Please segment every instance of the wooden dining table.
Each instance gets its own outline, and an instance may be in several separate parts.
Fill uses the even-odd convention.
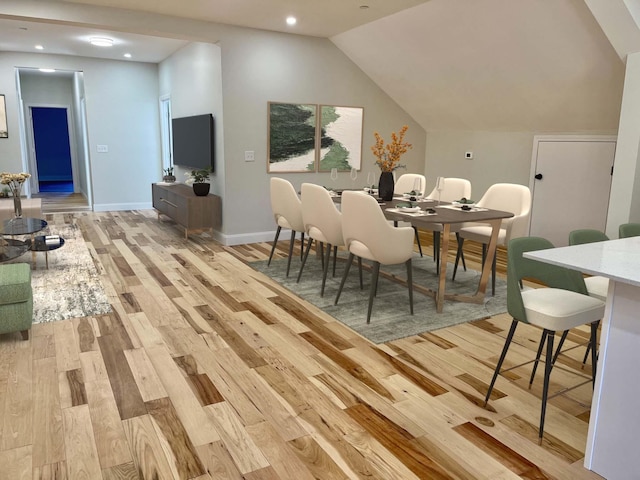
[[[421,285],[414,285],[414,289],[434,298],[437,312],[441,313],[443,309],[445,300],[450,300],[478,304],[483,304],[488,281],[497,247],[498,236],[503,219],[515,216],[510,212],[473,207],[469,210],[462,210],[462,206],[444,202],[439,203],[434,200],[426,199],[412,203],[408,198],[395,197],[390,201],[378,201],[387,219],[394,221],[410,222],[415,228],[432,231],[433,224],[442,226],[441,259],[438,275],[438,285],[435,290]],[[472,294],[446,294],[446,284],[447,262],[452,225],[458,225],[467,222],[478,222],[491,225],[491,236],[486,251],[486,256],[476,292]],[[420,207],[420,212],[404,212],[394,211],[398,206],[407,203]],[[340,195],[335,195],[334,202],[340,203]],[[432,214],[427,213],[425,209],[432,209],[436,212]]]

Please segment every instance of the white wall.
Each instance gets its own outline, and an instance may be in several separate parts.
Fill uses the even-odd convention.
[[[377,130],[388,140],[391,131],[397,131],[406,123],[409,127],[406,139],[415,146],[403,159],[409,172],[422,172],[424,166],[425,132],[330,41],[325,39],[235,28],[226,30],[219,41],[222,51],[222,82],[224,98],[225,140],[225,156],[224,241],[228,243],[241,243],[272,238],[275,227],[269,201],[269,178],[275,174],[267,175],[267,101],[320,104],[364,107],[364,119],[362,168],[356,186],[363,187],[366,181],[368,171],[379,173],[369,148],[374,142],[373,132]],[[332,186],[329,173],[305,173],[301,174],[277,174],[291,181],[297,190],[303,181]],[[348,187],[352,185],[348,171],[340,174],[337,186]],[[255,162],[244,162],[244,151],[255,151]]]
[[[534,134],[530,132],[444,132],[427,132],[427,141],[425,171],[428,186],[433,188],[437,176],[466,178],[472,182],[472,196],[477,201],[492,184],[505,182],[529,185],[529,179],[532,147]],[[473,160],[468,160],[463,157],[467,151],[473,152]]]
[[[638,166],[640,155],[640,53],[628,54],[622,105],[615,158],[607,222],[607,234],[613,238],[618,238],[618,225],[629,222],[640,222],[640,170]]]
[[[170,96],[172,113],[174,118],[210,113],[214,115],[214,133],[215,153],[214,172],[210,177],[212,186],[211,192],[224,198],[225,194],[224,183],[225,174],[223,114],[221,68],[221,51],[219,46],[206,43],[192,43],[174,53],[159,65],[159,82],[160,96]],[[183,168],[177,167],[174,173],[178,182],[183,182],[187,179],[183,174],[188,171]]]
[[[36,68],[43,66],[64,70],[84,72],[90,154],[93,183],[94,210],[115,210],[141,208],[151,208],[151,182],[161,179],[158,92],[158,67],[153,64],[51,55],[2,52],[0,56],[0,88],[6,96],[9,127],[9,138],[0,142],[0,166],[2,170],[22,171],[21,150],[18,132],[18,105],[15,80],[15,67]],[[96,153],[97,144],[108,145],[108,153]]]

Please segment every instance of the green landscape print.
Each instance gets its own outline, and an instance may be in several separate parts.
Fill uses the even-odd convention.
[[[299,104],[269,103],[269,172],[302,172],[315,171],[316,153],[316,134],[317,106],[312,104]]]
[[[333,167],[341,171],[348,171],[353,168],[360,169],[361,165],[363,117],[363,108],[357,107],[343,107],[322,105],[320,109],[320,116],[322,139],[320,154],[319,171],[330,171]]]

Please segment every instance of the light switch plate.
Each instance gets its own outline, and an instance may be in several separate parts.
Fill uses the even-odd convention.
[[[107,153],[108,151],[108,145],[97,145],[97,152],[100,153]]]
[[[465,153],[465,159],[473,159],[473,152],[468,151],[466,152]]]
[[[255,161],[255,152],[253,151],[246,151],[244,152],[245,162],[251,162]]]

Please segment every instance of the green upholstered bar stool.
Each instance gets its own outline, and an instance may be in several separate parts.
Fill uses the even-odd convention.
[[[31,270],[29,264],[23,263],[0,265],[0,333],[8,333],[20,331],[24,340],[28,340],[29,336],[29,331],[32,325],[33,317],[33,302],[31,282]]]
[[[619,225],[619,238],[626,238],[636,236],[640,236],[640,223],[628,223]]]

